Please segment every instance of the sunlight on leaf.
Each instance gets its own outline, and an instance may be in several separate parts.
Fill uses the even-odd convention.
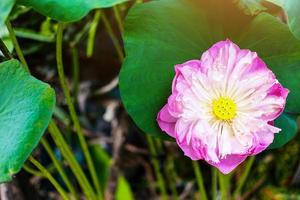
[[[246,14],[254,15],[260,13],[262,11],[266,10],[266,8],[261,4],[262,0],[238,0],[237,2],[242,9],[244,9]]]
[[[295,36],[296,37],[300,40],[300,1],[298,0],[266,0],[277,5],[283,8],[286,13],[287,13],[288,17],[288,24],[291,30]]]

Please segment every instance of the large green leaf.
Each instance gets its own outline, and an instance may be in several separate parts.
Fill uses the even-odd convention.
[[[1,0],[0,7],[0,27],[4,26],[4,23],[8,16],[10,12],[13,7],[15,0]]]
[[[216,0],[209,1],[199,0],[161,0],[134,6],[126,18],[125,44],[126,58],[120,74],[120,89],[123,102],[129,114],[140,128],[146,133],[161,137],[165,136],[158,127],[156,121],[156,116],[158,112],[166,102],[171,90],[171,84],[174,74],[174,65],[189,60],[199,58],[205,50],[218,41],[228,38],[232,40],[243,48],[247,48],[258,53],[267,63],[270,68],[275,72],[281,83],[291,91],[288,100],[286,110],[290,112],[300,112],[300,91],[297,82],[300,78],[300,43],[292,35],[287,26],[272,16],[264,13],[255,18],[241,14],[237,8],[233,8],[228,1]]]
[[[51,117],[55,102],[55,94],[53,89],[48,85],[32,77],[21,65],[17,60],[10,60],[0,64],[0,129],[0,183],[3,182],[9,181],[13,175],[19,171],[25,161],[31,153],[38,143],[46,128]]]
[[[296,37],[300,40],[300,1],[298,0],[266,0],[273,3],[283,8],[286,13],[287,13],[288,17],[288,24],[291,30]]]
[[[267,148],[272,149],[281,147],[284,145],[296,136],[298,130],[297,121],[296,122],[297,117],[284,113],[281,116],[275,120],[275,126],[280,128],[283,130],[275,135],[277,136],[275,137],[273,143]]]
[[[103,8],[110,7],[128,0],[17,0],[17,3],[22,5],[29,6],[36,10],[44,15],[56,20],[66,22],[77,21],[87,15],[90,10],[98,8]]]

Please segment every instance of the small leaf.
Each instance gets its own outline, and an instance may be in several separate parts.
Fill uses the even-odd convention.
[[[11,180],[11,177],[20,170],[25,161],[37,145],[47,126],[50,121],[55,102],[55,94],[53,89],[49,85],[38,80],[31,76],[21,65],[17,60],[10,60],[0,64],[0,129],[0,183]]]
[[[277,5],[283,8],[286,13],[287,13],[288,17],[288,24],[293,34],[294,34],[296,38],[300,40],[300,12],[299,14],[300,8],[300,1],[298,0],[266,0]]]
[[[53,19],[60,21],[67,22],[77,21],[87,15],[90,10],[98,8],[102,8],[111,7],[117,4],[127,1],[128,0],[73,0],[75,1],[67,0],[17,0],[17,3],[23,5],[31,7],[38,12]]]
[[[284,113],[281,116],[275,120],[275,126],[282,129],[282,131],[276,134],[273,142],[268,148],[269,149],[273,149],[282,147],[284,145],[296,136],[298,130],[297,121],[297,117],[295,116]]]
[[[116,194],[115,199],[118,200],[122,200],[124,199],[129,200],[133,200],[134,198],[133,199],[133,194],[131,190],[130,186],[128,182],[125,178],[124,176],[119,176],[116,190]]]

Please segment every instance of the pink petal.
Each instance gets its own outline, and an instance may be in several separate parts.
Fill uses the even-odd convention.
[[[265,116],[264,115],[265,119],[272,121],[276,119],[276,118],[280,116],[283,111],[285,106],[285,101],[289,92],[289,90],[285,88],[279,83],[275,83],[270,89],[268,92],[268,97],[270,97],[275,98],[278,102],[280,101],[284,102],[279,106],[277,106],[276,110],[272,113],[267,113],[269,114]]]
[[[165,105],[158,114],[157,116],[157,120],[159,127],[169,135],[172,137],[175,137],[175,130],[174,132],[176,122],[176,118],[175,118],[169,114],[168,107],[169,106]]]
[[[178,84],[180,84],[182,89],[180,91],[185,90],[183,89],[188,88],[191,83],[191,75],[199,70],[200,70],[201,63],[200,60],[190,60],[192,61],[188,61],[182,64],[179,64],[175,66],[175,78],[173,79],[172,88],[172,93],[174,93],[178,92],[178,88]]]
[[[203,157],[202,157],[200,152],[199,151],[198,153],[199,149],[194,149],[191,145],[187,145],[185,142],[181,143],[177,141],[177,143],[180,147],[184,153],[184,155],[190,158],[190,159],[195,160],[203,159]]]
[[[216,163],[209,161],[210,164],[218,168],[223,174],[227,174],[234,170],[235,168],[247,158],[247,155],[228,155],[226,158],[222,159],[221,159],[219,163]]]

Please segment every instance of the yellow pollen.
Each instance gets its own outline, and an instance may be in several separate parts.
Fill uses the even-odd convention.
[[[237,108],[235,103],[232,99],[225,97],[221,97],[218,99],[213,101],[212,106],[213,112],[216,117],[221,120],[229,120],[233,119],[236,115]]]

